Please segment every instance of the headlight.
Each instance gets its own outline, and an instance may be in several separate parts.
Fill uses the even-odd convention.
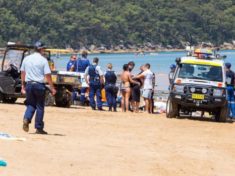
[[[223,94],[223,90],[221,89],[214,89],[213,92],[213,96],[222,96]]]
[[[190,90],[193,94],[196,90],[194,87],[191,87]]]
[[[203,88],[202,91],[203,94],[206,94],[207,93],[207,89]]]
[[[174,88],[175,92],[182,93],[184,93],[184,86],[180,85],[175,85]]]

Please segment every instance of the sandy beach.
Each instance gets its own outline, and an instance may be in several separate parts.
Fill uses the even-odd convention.
[[[165,114],[157,115],[158,114],[150,115],[142,113],[136,114],[116,112],[116,113],[92,111],[88,108],[77,107],[73,107],[69,109],[53,107],[47,107],[45,117],[45,128],[50,135],[36,135],[33,124],[31,124],[29,133],[25,133],[22,129],[22,118],[25,108],[21,103],[13,105],[0,104],[0,131],[13,135],[13,136],[26,138],[26,141],[10,141],[0,139],[0,158],[4,158],[7,162],[8,166],[4,168],[0,166],[0,175],[17,176],[91,176],[99,175],[102,176],[118,176],[122,175],[129,176],[224,176],[234,176],[235,168],[235,123],[217,123],[206,120],[185,119],[169,119],[165,118]]]

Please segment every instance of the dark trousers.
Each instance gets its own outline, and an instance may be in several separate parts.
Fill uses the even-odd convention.
[[[115,110],[117,106],[116,103],[117,94],[115,90],[115,86],[113,85],[106,85],[105,88],[106,97],[108,106],[110,108],[114,108]]]
[[[230,117],[235,118],[235,102],[234,91],[234,87],[232,86],[227,86],[227,98],[228,104],[229,116],[232,116]]]
[[[27,83],[26,88],[26,107],[27,105],[26,111],[24,117],[24,119],[27,119],[30,123],[36,111],[35,124],[35,128],[38,129],[43,129],[44,127],[43,116],[44,118],[44,110],[45,94],[45,90],[46,88],[44,84],[36,83]]]
[[[88,87],[82,87],[80,91],[81,91],[81,95],[80,98],[81,104],[85,105],[83,104],[85,104],[85,99],[86,101],[85,95],[87,88]]]
[[[90,87],[89,97],[90,101],[90,105],[92,108],[96,108],[96,103],[94,98],[95,98],[96,95],[97,106],[99,109],[102,108],[101,93],[101,85],[92,84],[91,82]]]

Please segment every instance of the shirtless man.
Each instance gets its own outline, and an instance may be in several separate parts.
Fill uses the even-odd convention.
[[[130,85],[131,83],[136,84],[140,84],[139,82],[135,81],[131,78],[131,75],[129,69],[128,64],[124,64],[123,69],[123,71],[121,75],[121,87],[122,99],[121,103],[122,111],[124,112],[129,110],[129,99],[131,94],[131,90]]]

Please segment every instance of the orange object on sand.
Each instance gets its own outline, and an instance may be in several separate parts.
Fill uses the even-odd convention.
[[[101,91],[101,100],[102,102],[106,102],[107,100],[106,99],[106,95],[104,87]]]

